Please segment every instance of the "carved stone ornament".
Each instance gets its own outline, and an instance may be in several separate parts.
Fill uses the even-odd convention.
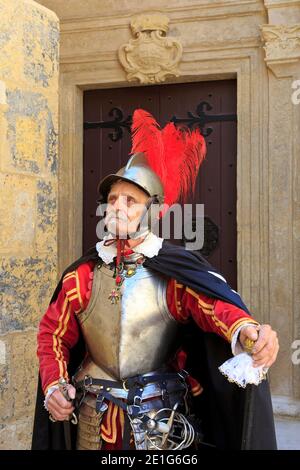
[[[298,59],[300,56],[300,25],[287,26],[283,25],[262,25],[262,36],[265,43],[264,47],[266,54],[266,61],[281,60],[287,60]]]
[[[161,14],[143,14],[137,16],[132,19],[131,24],[132,33],[136,37],[120,47],[118,53],[119,59],[127,74],[128,81],[134,81],[138,80],[143,84],[159,83],[165,81],[167,76],[179,76],[178,65],[182,55],[182,46],[179,41],[165,36],[169,28],[169,18]]]

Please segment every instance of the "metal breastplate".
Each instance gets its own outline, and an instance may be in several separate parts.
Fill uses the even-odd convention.
[[[123,379],[135,375],[150,372],[163,366],[173,354],[176,337],[177,323],[171,315],[167,307],[166,294],[167,280],[162,276],[147,269],[140,265],[133,276],[125,279],[121,287],[121,298],[118,304],[112,304],[108,298],[115,285],[115,281],[112,270],[106,265],[102,265],[100,269],[96,267],[94,271],[93,285],[90,301],[86,310],[79,315],[80,324],[91,359],[98,366],[117,379]]]

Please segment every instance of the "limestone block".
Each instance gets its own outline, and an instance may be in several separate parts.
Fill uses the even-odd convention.
[[[7,88],[6,94],[8,108],[4,114],[7,122],[7,152],[3,155],[4,161],[2,165],[3,169],[36,174],[42,174],[55,176],[57,173],[57,128],[56,115],[53,115],[49,105],[48,100],[42,93],[31,91],[25,91],[18,88],[12,89]]]
[[[7,337],[1,336],[1,349],[2,351],[0,369],[0,409],[1,423],[8,419],[12,416],[13,412],[13,403],[11,399],[10,389],[11,387],[11,371],[9,365],[9,358],[10,347],[8,342]]]
[[[22,333],[16,332],[2,336],[2,341],[5,346],[6,353],[5,364],[0,365],[0,395],[1,393],[0,407],[1,423],[5,424],[9,424],[14,420],[22,418],[32,418],[34,410],[34,404],[36,395],[38,364],[36,352],[37,345],[35,328]]]
[[[22,25],[21,16],[18,11],[21,5],[20,3],[14,0],[9,2],[1,1],[0,4],[0,15],[1,19],[5,18],[5,21],[1,20],[0,37],[0,73],[1,79],[9,80],[13,81],[20,80],[20,73],[23,64],[21,42],[21,37]],[[10,59],[14,57],[13,61]]]
[[[32,0],[0,0],[0,199],[0,397],[0,449],[30,449],[30,444],[36,394],[38,363],[36,352],[37,325],[48,304],[57,280],[57,176],[58,116],[58,45],[59,23],[55,14]]]
[[[0,365],[0,406],[1,424],[8,425],[19,419],[28,419],[32,420],[34,413],[36,394],[38,371],[38,359],[36,354],[37,344],[36,338],[37,334],[36,330],[32,328],[22,333],[16,332],[3,336],[1,341],[5,344],[6,354],[5,364]],[[1,437],[0,439],[0,449],[1,448]]]
[[[52,78],[56,79],[56,75],[58,71],[58,46],[59,34],[58,23],[56,19],[50,16],[48,11],[43,11],[38,5],[35,9],[32,4],[24,3],[24,16],[22,40],[24,67],[24,76],[34,83],[46,87],[50,87]]]
[[[35,250],[40,254],[45,253],[53,255],[57,250],[57,184],[55,180],[38,179],[36,183],[37,198],[36,229]]]
[[[34,257],[20,258],[12,256],[11,257],[2,259],[0,265],[0,333],[16,330],[23,330],[28,327],[37,326],[38,322],[43,314],[50,300],[54,288],[56,284],[56,258],[49,256],[45,258]]]
[[[31,329],[21,333],[16,333],[10,334],[10,354],[9,358],[10,376],[10,380],[11,384],[10,389],[10,398],[13,402],[13,419],[30,418],[34,412],[38,372],[38,360],[36,354],[37,343],[36,338],[36,329]]]
[[[0,450],[29,450],[31,446],[32,417],[25,419],[20,419],[12,424],[4,425],[3,423],[0,427]]]
[[[33,253],[34,245],[35,225],[36,203],[36,189],[31,178],[23,177],[15,175],[0,174],[0,229],[1,233],[0,252],[8,253],[12,251],[29,254]]]

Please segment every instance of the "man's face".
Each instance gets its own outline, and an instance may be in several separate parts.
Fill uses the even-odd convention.
[[[107,202],[108,203],[105,222],[109,231],[110,232],[121,237],[126,238],[128,234],[132,234],[135,233],[149,197],[143,190],[139,189],[136,185],[120,180],[113,184],[108,195]]]

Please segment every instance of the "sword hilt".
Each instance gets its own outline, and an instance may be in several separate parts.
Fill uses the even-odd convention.
[[[244,349],[247,353],[251,354],[253,347],[255,343],[255,341],[250,339],[251,338],[246,338],[244,344]]]
[[[59,380],[58,385],[59,385],[59,389],[66,400],[70,402],[73,402],[73,399],[69,396],[68,391],[68,383],[62,376]],[[76,414],[73,412],[71,416],[72,416],[71,423],[73,424],[77,424],[78,422],[78,420]]]

